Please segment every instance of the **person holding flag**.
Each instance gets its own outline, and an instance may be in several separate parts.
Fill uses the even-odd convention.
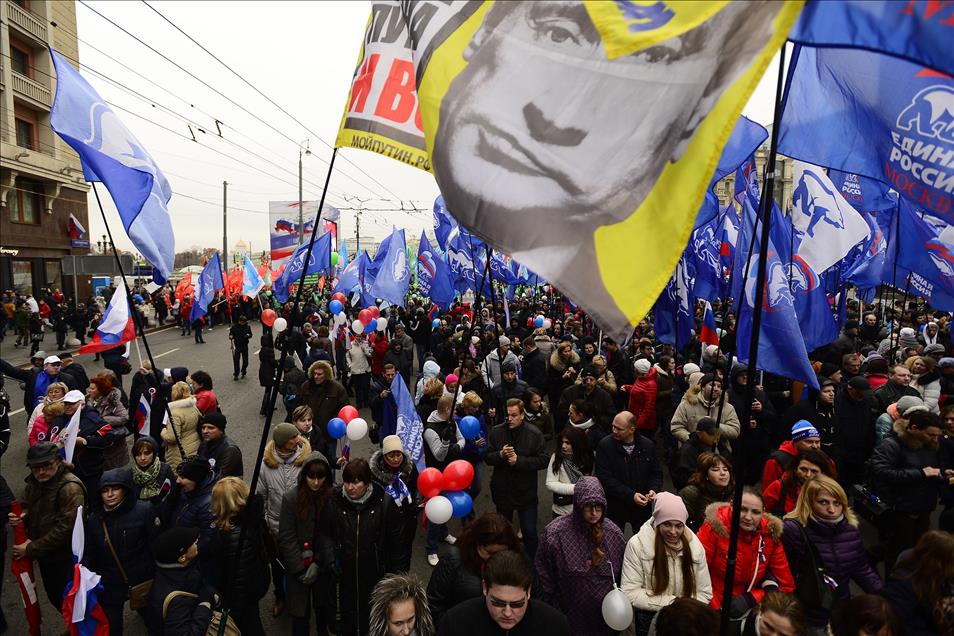
[[[63,591],[71,577],[72,556],[70,549],[70,535],[79,509],[86,503],[86,489],[78,477],[72,473],[72,466],[62,460],[59,448],[51,442],[42,442],[31,447],[27,453],[27,464],[30,470],[22,502],[23,512],[19,515],[9,513],[8,518],[10,526],[26,525],[28,540],[13,546],[12,553],[14,559],[30,558],[38,563],[46,595],[53,607],[60,611],[63,601]]]
[[[206,342],[202,336],[202,321],[208,312],[208,306],[214,299],[216,291],[225,287],[218,253],[215,253],[208,261],[200,274],[188,320],[192,323],[194,331],[194,339],[197,344]]]

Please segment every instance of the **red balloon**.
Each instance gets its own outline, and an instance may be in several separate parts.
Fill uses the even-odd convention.
[[[366,326],[371,323],[372,317],[372,313],[367,309],[362,309],[358,314],[358,319],[362,325]]]
[[[345,304],[347,299],[345,295],[341,292],[337,292],[331,296],[331,300],[337,300],[343,304]]]
[[[464,490],[470,487],[474,477],[474,469],[471,463],[465,460],[455,460],[446,466],[443,473],[443,479],[446,490],[455,491]]]
[[[260,318],[262,323],[267,327],[271,327],[274,323],[277,317],[276,312],[272,309],[269,308],[264,310],[261,314]]]
[[[345,421],[346,423],[350,423],[351,421],[359,416],[359,412],[355,407],[350,405],[346,405],[339,410],[338,417]]]
[[[368,312],[369,311],[373,319],[377,320],[380,316],[380,311],[378,307],[373,305],[369,307],[368,308]]]
[[[439,469],[432,467],[424,469],[419,475],[418,480],[418,491],[426,498],[430,498],[439,495],[444,489],[444,478]]]

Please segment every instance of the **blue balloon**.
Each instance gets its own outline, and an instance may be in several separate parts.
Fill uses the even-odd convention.
[[[540,315],[539,315],[534,319],[534,323],[535,327],[539,328],[543,327],[544,323],[544,317]]]
[[[461,518],[471,513],[473,509],[473,501],[470,495],[465,491],[449,491],[442,494],[452,503],[453,517],[457,518]]]
[[[337,315],[343,311],[343,307],[342,303],[338,300],[332,300],[329,304],[329,309],[333,315]]]
[[[432,320],[432,329],[436,330],[436,329],[440,327],[440,319],[436,318]]]
[[[347,425],[343,419],[335,417],[328,421],[327,429],[330,436],[334,439],[340,439],[345,436]]]
[[[463,437],[468,440],[476,439],[480,434],[480,422],[476,417],[469,415],[462,418],[458,426]]]
[[[364,334],[370,334],[374,333],[377,327],[377,320],[371,320],[364,328]]]

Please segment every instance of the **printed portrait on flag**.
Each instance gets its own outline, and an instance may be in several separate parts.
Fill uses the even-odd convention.
[[[667,282],[685,246],[711,176],[743,105],[800,9],[801,3],[658,2],[656,8],[623,0],[616,2],[375,2],[337,145],[377,150],[359,139],[372,130],[380,143],[389,134],[386,122],[369,117],[368,112],[388,114],[405,105],[400,139],[409,144],[415,127],[424,138],[428,157],[448,209],[459,222],[580,301],[603,327],[620,336],[643,317]],[[398,64],[400,46],[412,65]]]

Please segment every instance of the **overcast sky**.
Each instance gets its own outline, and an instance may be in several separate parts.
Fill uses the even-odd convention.
[[[297,200],[299,143],[308,139],[312,154],[304,158],[304,198],[318,200],[370,10],[370,2],[152,2],[152,6],[258,88],[303,125],[283,113],[204,52],[142,2],[89,2],[89,5],[200,79],[196,80],[80,3],[76,3],[81,62],[85,76],[107,101],[122,108],[114,110],[150,152],[170,182],[174,193],[169,205],[178,251],[195,246],[222,248],[222,181],[229,182],[228,251],[240,238],[260,252],[268,242],[268,200]],[[408,242],[416,242],[422,228],[431,224],[430,206],[439,192],[432,175],[372,153],[347,148],[338,153],[327,201],[339,208],[395,208],[416,206],[422,210],[415,213],[372,211],[362,214],[361,235],[381,240],[393,224],[407,228]],[[743,113],[763,124],[771,123],[776,68],[773,62]],[[355,230],[354,211],[343,209],[338,233],[353,245]],[[94,199],[90,195],[89,214],[92,241],[105,232]],[[144,96],[144,100],[99,77],[98,73]],[[111,227],[120,228],[115,209],[107,203]],[[133,248],[121,232],[113,233],[122,248]],[[215,120],[221,121],[222,138],[218,137]]]

